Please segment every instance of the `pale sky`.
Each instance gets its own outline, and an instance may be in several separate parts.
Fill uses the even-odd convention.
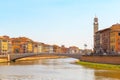
[[[95,16],[95,14],[98,18],[99,20],[99,28],[101,29],[109,27],[113,24],[119,23],[120,21],[120,9],[119,11],[120,5],[120,0],[0,0],[0,36],[7,35],[11,37],[17,37],[24,36],[29,38],[35,41],[37,41],[53,45],[54,44],[56,44],[60,46],[63,45],[67,46],[65,47],[72,46],[76,46],[80,48],[84,48],[84,44],[86,44],[89,46],[86,48],[93,48],[93,19]]]

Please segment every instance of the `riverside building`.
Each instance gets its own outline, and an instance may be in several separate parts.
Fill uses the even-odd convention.
[[[94,52],[97,54],[101,55],[106,54],[104,55],[108,54],[106,55],[113,54],[120,54],[120,24],[119,23],[115,24],[114,24],[111,26],[102,30],[98,30],[99,26],[98,28],[98,19],[96,16],[94,19]]]

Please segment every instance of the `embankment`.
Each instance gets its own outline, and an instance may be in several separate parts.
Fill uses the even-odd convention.
[[[81,56],[80,61],[89,62],[98,63],[111,64],[120,65],[120,55],[104,55],[98,56],[94,55],[96,56],[90,55],[91,56],[83,55],[85,56]]]

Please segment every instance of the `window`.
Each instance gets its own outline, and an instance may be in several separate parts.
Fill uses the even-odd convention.
[[[120,33],[118,33],[118,36],[120,36]]]

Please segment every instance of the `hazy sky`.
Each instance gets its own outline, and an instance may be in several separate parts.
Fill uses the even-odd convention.
[[[7,35],[11,37],[17,37],[24,36],[30,38],[35,41],[43,42],[49,44],[55,44],[69,46],[77,46],[80,48],[84,48],[84,44],[87,44],[89,49],[93,47],[93,19],[95,16],[96,15],[99,19],[99,28],[102,29],[108,27],[109,27],[113,24],[118,23],[120,22],[120,0],[0,0],[0,36]]]

